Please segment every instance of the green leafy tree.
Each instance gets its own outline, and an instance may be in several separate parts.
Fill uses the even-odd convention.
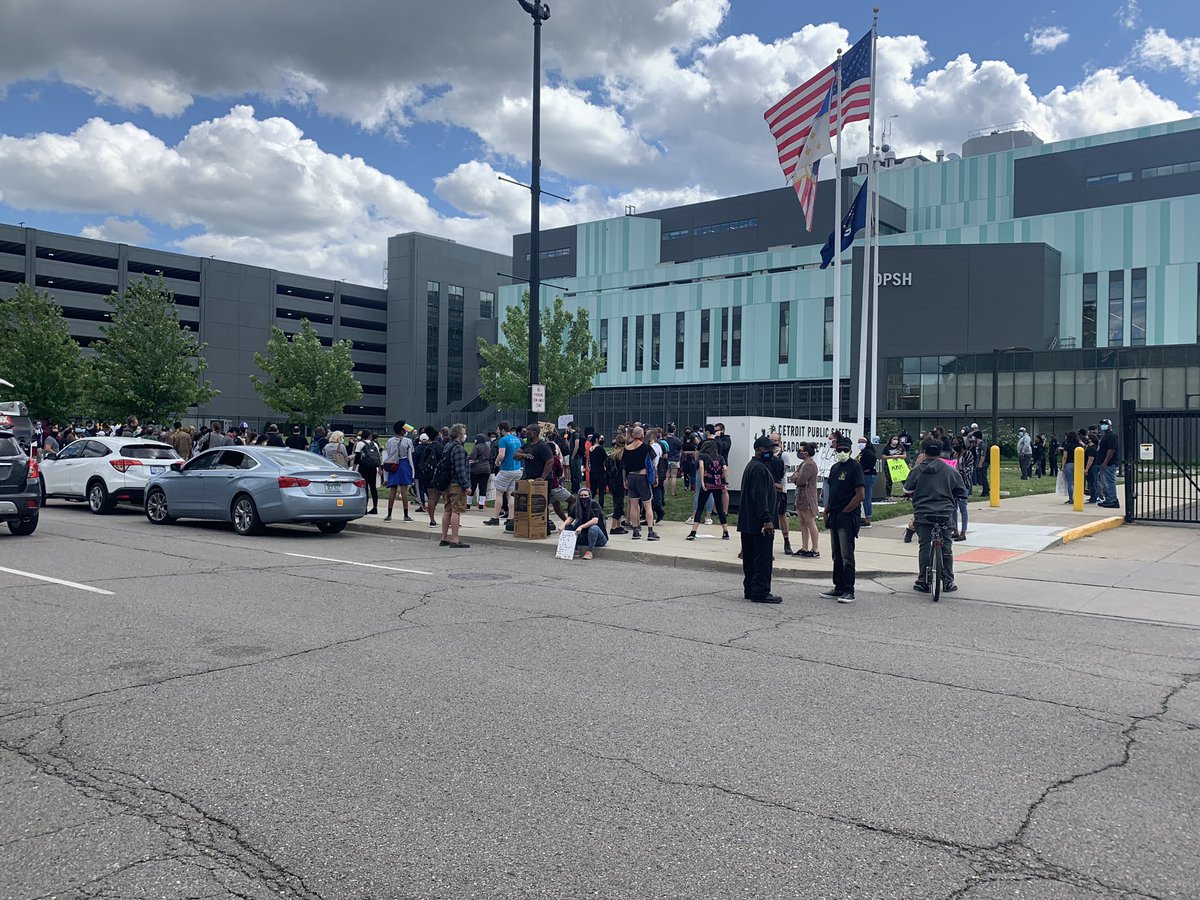
[[[39,291],[23,283],[16,287],[15,296],[0,302],[0,374],[13,384],[13,389],[5,389],[13,398],[23,400],[34,419],[61,422],[70,418],[77,410],[82,397],[84,374],[80,348],[70,335],[69,324],[48,292]]]
[[[569,401],[592,388],[595,376],[607,365],[590,333],[588,310],[581,308],[573,314],[566,310],[561,297],[556,297],[548,309],[542,310],[541,325],[540,378],[546,389],[546,415],[550,420],[567,413]],[[491,344],[480,337],[479,352],[487,366],[481,369],[482,397],[503,409],[527,409],[529,404],[529,292],[524,292],[521,304],[509,307],[501,327],[503,338],[501,343]]]
[[[321,345],[318,333],[307,319],[301,319],[299,332],[289,338],[280,328],[272,327],[266,354],[255,354],[256,365],[269,376],[266,380],[252,374],[249,378],[267,406],[311,427],[325,423],[363,396],[362,386],[353,376],[352,341],[340,341],[327,348]]]
[[[201,377],[207,366],[202,354],[207,345],[180,324],[172,293],[164,284],[161,276],[156,280],[146,276],[129,284],[123,295],[114,293],[106,300],[113,309],[111,322],[101,326],[102,339],[93,344],[94,354],[89,360],[90,376],[89,394],[95,413],[112,418],[137,416],[145,421],[161,423],[182,415],[189,407],[207,402],[220,393]]]

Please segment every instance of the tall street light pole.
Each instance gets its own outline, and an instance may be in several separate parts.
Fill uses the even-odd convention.
[[[534,385],[540,382],[540,197],[540,99],[542,75],[541,54],[541,25],[550,15],[549,6],[539,0],[518,0],[521,6],[532,18],[534,33],[533,60],[534,64],[532,107],[531,196],[531,215],[529,286],[530,295],[529,316],[529,373],[530,423],[538,421],[538,416],[543,414],[533,410],[532,391]]]
[[[999,446],[998,426],[998,389],[999,359],[1002,354],[1017,352],[1025,352],[1031,349],[1023,346],[1014,346],[1005,348],[993,349],[992,380],[992,396],[991,400],[992,412],[991,434],[990,439],[993,446]]]

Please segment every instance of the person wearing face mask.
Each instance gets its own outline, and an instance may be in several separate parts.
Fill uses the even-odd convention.
[[[912,469],[904,485],[905,495],[912,498],[916,529],[919,539],[919,572],[914,587],[915,592],[930,593],[931,585],[925,580],[930,567],[933,524],[936,520],[949,521],[954,514],[957,505],[967,497],[967,490],[960,473],[941,459],[941,444],[935,440],[927,443],[924,448],[924,459]],[[947,592],[957,591],[953,575],[953,556],[952,541],[944,541],[942,548],[942,589]]]
[[[872,496],[877,479],[877,454],[874,445],[863,435],[858,440],[856,446],[858,460],[864,476],[864,494],[862,527],[870,527],[873,509]]]
[[[744,469],[741,486],[738,530],[742,548],[744,597],[752,602],[775,604],[782,602],[782,598],[771,591],[774,525],[777,516],[778,504],[774,478],[768,464],[773,455],[774,444],[768,436],[760,436],[753,444],[754,455]]]
[[[586,539],[587,548],[582,555],[583,560],[592,560],[594,551],[606,545],[608,540],[605,524],[606,520],[604,512],[600,505],[593,499],[589,489],[585,486],[581,486],[576,501],[570,506],[569,519],[564,525],[564,530],[574,530],[580,539]]]
[[[820,556],[818,548],[819,531],[816,522],[816,515],[818,510],[817,493],[818,467],[814,458],[816,451],[815,445],[811,443],[803,443],[798,447],[801,464],[791,478],[796,487],[796,510],[800,525],[801,535],[801,548],[795,555],[807,558],[816,558]]]
[[[1032,452],[1032,441],[1024,426],[1019,429],[1017,444],[1017,452],[1021,473],[1020,480],[1028,480],[1031,476]]]
[[[907,452],[898,435],[892,435],[887,444],[883,449],[882,455],[884,462],[882,467],[885,481],[885,495],[891,497],[894,487],[890,469],[887,459],[907,459]]]
[[[860,509],[864,498],[865,490],[862,467],[851,456],[851,444],[849,438],[841,437],[835,442],[836,460],[827,480],[828,498],[825,514],[825,524],[830,537],[833,560],[833,588],[820,594],[822,598],[837,599],[839,603],[852,604],[855,599],[855,543],[860,525]]]
[[[1097,462],[1099,466],[1097,481],[1100,486],[1101,501],[1098,505],[1104,508],[1115,509],[1121,507],[1117,498],[1116,481],[1117,469],[1119,462],[1119,443],[1110,419],[1102,419],[1100,423],[1101,436],[1097,452]]]
[[[772,457],[767,461],[775,482],[778,506],[778,512],[776,526],[781,532],[783,536],[785,555],[793,555],[790,539],[787,504],[786,478],[786,466],[782,457],[782,438],[778,432],[773,432],[769,435],[773,444]]]

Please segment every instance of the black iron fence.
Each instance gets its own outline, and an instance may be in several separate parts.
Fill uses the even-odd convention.
[[[1125,400],[1122,406],[1123,427],[1122,431],[1126,475],[1125,486],[1126,520],[1131,521],[1200,524],[1200,410],[1180,411],[1138,410],[1135,401]]]

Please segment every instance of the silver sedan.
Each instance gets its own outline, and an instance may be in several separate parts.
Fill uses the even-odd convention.
[[[366,515],[367,504],[366,484],[360,475],[310,452],[281,448],[228,446],[207,451],[184,463],[174,463],[169,471],[154,477],[147,483],[144,504],[146,516],[154,524],[168,524],[181,517],[231,522],[237,534],[248,535],[258,533],[265,524],[314,523],[325,534],[339,533],[348,522]]]

